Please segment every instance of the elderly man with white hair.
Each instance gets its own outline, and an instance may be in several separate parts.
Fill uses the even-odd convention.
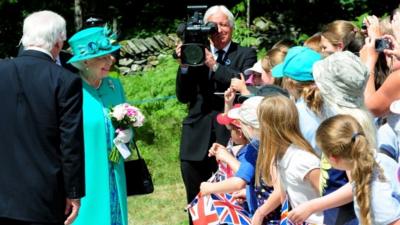
[[[24,21],[22,42],[25,50],[14,59],[0,61],[0,97],[2,101],[3,108],[0,112],[0,156],[0,224],[14,225],[38,225],[43,224],[52,225],[71,224],[77,216],[80,205],[80,199],[85,193],[84,178],[83,155],[82,102],[82,83],[79,77],[56,64],[55,60],[63,47],[63,43],[66,38],[66,23],[63,17],[51,11],[41,11],[30,14]]]

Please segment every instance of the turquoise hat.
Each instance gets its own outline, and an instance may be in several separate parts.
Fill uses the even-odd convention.
[[[279,64],[272,68],[272,76],[276,78],[284,77],[288,77],[294,80],[299,81],[312,81],[314,80],[312,72],[313,64],[318,61],[322,59],[321,55],[317,52],[307,47],[300,46],[296,46],[289,49],[287,54],[283,62],[284,63]]]
[[[73,57],[66,63],[71,63],[94,58],[106,55],[111,53],[119,49],[120,45],[116,41],[116,35],[110,31],[107,26],[104,27],[93,27],[82,30],[73,35],[68,41],[68,42],[72,49]]]

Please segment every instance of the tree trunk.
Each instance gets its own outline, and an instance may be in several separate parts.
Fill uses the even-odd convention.
[[[247,4],[246,17],[247,17],[246,20],[247,18],[246,22],[247,28],[250,28],[250,1],[252,0],[247,0]]]
[[[79,31],[82,27],[82,15],[81,0],[75,0],[74,3],[75,19],[75,25],[76,31]]]
[[[118,27],[117,18],[113,17],[112,24],[112,29],[114,33],[117,33],[118,29]]]

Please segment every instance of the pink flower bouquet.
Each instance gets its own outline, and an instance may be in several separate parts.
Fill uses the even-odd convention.
[[[119,159],[120,154],[125,158],[129,157],[130,152],[125,144],[130,142],[132,138],[133,134],[131,128],[135,127],[139,127],[143,126],[145,118],[144,116],[138,108],[127,103],[123,103],[115,106],[111,109],[109,115],[113,125],[115,129],[116,135],[115,139],[113,141],[115,145],[110,153],[109,158],[111,161],[117,163]]]

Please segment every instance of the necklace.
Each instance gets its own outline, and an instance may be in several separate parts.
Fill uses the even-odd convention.
[[[81,75],[82,80],[83,80],[88,84],[94,88],[97,89],[101,86],[102,80],[103,79],[94,79],[91,81],[90,81],[83,76]]]

